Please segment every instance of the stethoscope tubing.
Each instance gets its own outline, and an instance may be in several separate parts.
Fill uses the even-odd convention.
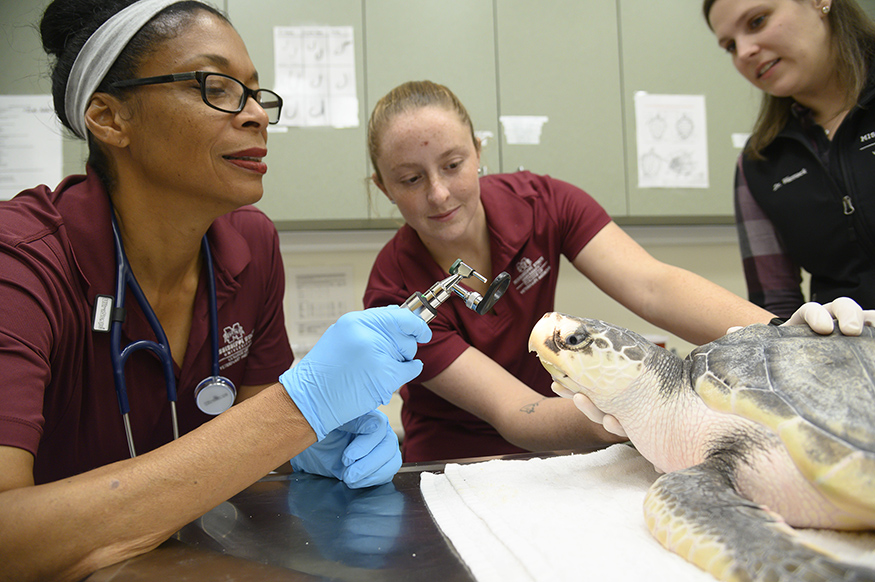
[[[218,377],[220,371],[219,366],[218,329],[217,296],[212,257],[207,237],[205,234],[202,240],[202,245],[207,272],[208,296],[209,306],[211,349],[214,356],[212,360],[212,377]]]
[[[130,406],[127,393],[124,367],[128,359],[134,352],[145,349],[153,352],[158,358],[161,364],[166,386],[168,400],[170,404],[174,440],[179,437],[178,421],[176,408],[177,394],[171,350],[165,333],[159,321],[132,272],[122,243],[114,213],[111,216],[117,267],[115,302],[110,333],[110,353],[115,385],[120,411],[122,415],[130,456],[135,458],[136,454],[129,418]],[[144,340],[137,340],[120,349],[122,326],[125,316],[125,295],[128,287],[135,297],[158,341]],[[218,376],[219,371],[218,352],[218,325],[216,291],[213,265],[207,237],[205,234],[202,241],[207,272],[212,351],[214,355],[212,363],[213,376]]]
[[[176,411],[177,392],[170,347],[165,333],[131,269],[124,250],[114,212],[111,216],[117,267],[115,306],[110,333],[110,352],[117,396],[121,413],[123,417],[130,456],[135,458],[136,454],[129,418],[130,408],[127,392],[124,367],[129,357],[138,350],[146,349],[155,353],[161,363],[167,392],[167,397],[170,404],[174,439],[178,438],[178,423]],[[122,325],[125,315],[124,306],[127,287],[130,287],[135,299],[141,308],[158,341],[138,340],[120,350]]]

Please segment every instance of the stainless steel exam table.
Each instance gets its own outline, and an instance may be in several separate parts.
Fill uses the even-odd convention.
[[[419,489],[421,471],[442,471],[446,463],[413,463],[404,465],[391,483],[378,487],[361,490],[350,489],[338,481],[306,474],[271,474],[185,527],[155,550],[101,570],[87,578],[88,582],[127,581],[301,581],[341,581],[468,582],[474,579],[453,548],[432,520]],[[489,458],[524,458],[552,456],[565,453],[542,453]],[[467,459],[459,462],[483,461],[488,459]]]

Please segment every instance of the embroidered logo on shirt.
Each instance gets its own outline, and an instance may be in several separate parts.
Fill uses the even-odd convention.
[[[253,337],[252,333],[247,334],[240,323],[238,322],[230,326],[224,328],[223,333],[224,346],[219,348],[219,355],[220,369],[224,369],[240,361],[248,356],[249,350]]]
[[[551,268],[543,256],[533,262],[530,258],[524,258],[519,261],[516,266],[516,270],[520,273],[513,281],[514,285],[520,294],[524,294],[549,273]]]
[[[778,190],[783,186],[793,182],[798,179],[808,174],[806,167],[801,169],[801,170],[793,174],[784,177],[781,181],[774,184],[773,187],[773,192]]]

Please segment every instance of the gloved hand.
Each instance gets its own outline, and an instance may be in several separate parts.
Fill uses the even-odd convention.
[[[340,317],[323,335],[311,351],[296,365],[282,375],[279,379],[320,440],[336,428],[388,402],[393,392],[419,374],[423,363],[414,359],[418,343],[430,342],[431,331],[425,322],[410,311],[396,306],[390,306],[348,313]]]
[[[591,421],[598,424],[601,424],[606,431],[624,438],[628,438],[627,434],[617,419],[612,415],[606,414],[595,405],[590,398],[581,392],[576,392],[564,386],[558,382],[554,381],[551,385],[552,391],[559,396],[565,398],[571,398],[576,407]]]
[[[821,304],[814,302],[808,302],[804,304],[786,321],[782,325],[788,325],[807,324],[815,332],[824,335],[828,335],[834,331],[834,319],[838,322],[841,333],[845,335],[854,336],[860,335],[865,325],[875,325],[875,310],[863,310],[852,298],[842,297],[826,304]],[[734,326],[727,329],[727,334],[743,328],[745,326]]]
[[[875,310],[864,310],[853,299],[846,297],[840,297],[829,303],[821,305],[815,302],[808,302],[801,306],[783,325],[790,325],[807,323],[815,332],[826,335],[832,333],[834,328],[833,318],[837,321],[840,330],[844,335],[857,336],[861,334],[864,325],[875,325]]]
[[[385,413],[374,410],[337,428],[320,441],[312,445],[290,460],[294,471],[301,471],[339,479],[352,488],[363,488],[390,482],[402,464],[398,439],[391,427]]]

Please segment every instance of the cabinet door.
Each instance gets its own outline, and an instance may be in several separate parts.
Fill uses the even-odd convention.
[[[363,99],[364,85],[362,1],[356,0],[228,0],[228,14],[247,46],[252,59],[259,71],[261,85],[270,88],[274,86],[274,26],[352,26],[354,31],[356,68],[356,92],[359,98],[359,126],[354,128],[306,127],[271,128],[268,143],[268,172],[264,178],[265,195],[258,205],[282,228],[332,228],[338,226],[354,228],[366,222],[368,208],[363,186],[367,173],[365,142],[366,106]]]
[[[487,131],[497,138],[497,96],[493,10],[492,0],[367,0],[365,5],[367,90],[368,115],[377,101],[395,86],[410,80],[430,80],[445,85],[457,95],[470,114],[476,131]],[[481,165],[488,172],[499,172],[499,155],[496,138],[487,139],[481,157]],[[380,192],[372,188],[380,217],[397,216]]]
[[[732,199],[734,165],[740,149],[733,145],[732,134],[749,133],[754,121],[759,102],[759,92],[736,72],[728,55],[719,48],[702,15],[700,2],[655,2],[651,0],[617,0],[620,11],[621,46],[629,197],[629,214],[634,217],[678,218],[675,222],[704,219],[709,220],[727,219],[733,214]],[[705,189],[681,188],[639,188],[634,95],[638,90],[653,94],[685,94],[705,96],[709,169],[709,187]]]
[[[496,0],[496,13],[500,116],[545,116],[548,120],[543,124],[539,144],[509,144],[504,133],[501,140],[502,166],[504,172],[523,168],[573,183],[593,196],[615,217],[627,214],[626,190],[617,13],[615,2],[581,2],[577,0],[554,0],[547,10],[544,4],[525,0]]]

